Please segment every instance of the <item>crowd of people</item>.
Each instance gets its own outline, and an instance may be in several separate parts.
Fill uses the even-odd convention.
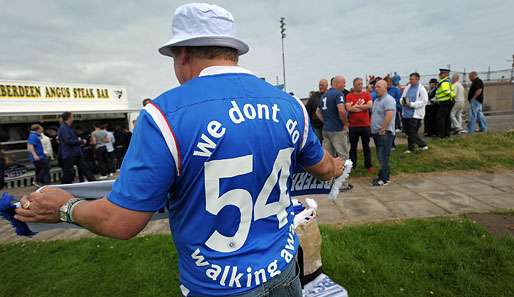
[[[80,182],[97,180],[94,174],[99,174],[98,179],[106,179],[113,176],[120,167],[130,142],[132,134],[127,127],[110,130],[107,124],[94,123],[94,129],[91,133],[79,125],[73,126],[73,114],[65,111],[61,116],[61,124],[56,135],[53,139],[45,135],[43,127],[39,124],[32,124],[27,142],[27,147],[29,154],[29,158],[34,164],[35,172],[34,185],[39,186],[50,184],[50,160],[57,158],[59,165],[62,169],[61,183],[66,184],[74,183],[77,174]]]
[[[400,76],[396,74],[383,77],[373,76],[368,77],[368,85],[364,88],[364,80],[358,77],[353,80],[353,85],[350,90],[346,90],[346,79],[340,75],[333,77],[329,82],[325,79],[319,80],[319,90],[311,93],[306,103],[306,107],[313,129],[324,146],[332,155],[352,160],[354,168],[358,165],[357,148],[360,140],[362,147],[365,168],[371,173],[375,173],[370,146],[370,139],[374,140],[380,168],[376,178],[371,182],[375,186],[384,186],[390,182],[389,158],[391,150],[395,149],[396,134],[403,132],[407,137],[407,149],[403,153],[410,154],[418,150],[423,151],[430,149],[418,130],[424,126],[424,136],[445,138],[453,134],[474,133],[477,121],[481,132],[487,132],[487,124],[482,109],[484,98],[484,84],[475,71],[468,74],[471,82],[468,93],[469,108],[467,129],[464,128],[463,115],[465,108],[465,92],[459,74],[453,74],[450,80],[450,69],[441,68],[438,79],[430,79],[428,91],[420,82],[420,74],[416,72],[410,74],[408,84],[402,86]],[[352,189],[352,184],[346,183],[340,190],[347,191]]]

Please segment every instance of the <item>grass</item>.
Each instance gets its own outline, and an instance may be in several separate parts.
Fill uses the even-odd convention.
[[[480,170],[493,171],[499,169],[514,169],[514,132],[508,132],[506,133],[498,133],[476,134],[472,136],[465,136],[454,138],[428,140],[429,150],[422,152],[418,152],[411,154],[402,153],[407,149],[407,145],[397,145],[397,149],[392,152],[390,162],[392,176],[404,173],[435,172],[440,171],[463,170]],[[358,167],[352,172],[352,176],[370,176],[363,167],[363,157],[361,152],[358,153]],[[373,151],[373,162],[378,170],[379,165],[374,148]]]
[[[336,281],[346,287],[352,297],[449,296],[488,296],[501,297],[514,296],[514,238],[508,237],[498,239],[490,236],[479,226],[466,219],[447,219],[411,220],[396,223],[349,226],[341,228],[322,226],[322,254],[324,271]],[[84,239],[76,241],[61,241],[37,243],[22,243],[0,246],[1,271],[0,296],[52,296],[181,296],[178,289],[177,254],[171,245],[169,236],[146,236],[127,241],[117,241],[99,238]]]

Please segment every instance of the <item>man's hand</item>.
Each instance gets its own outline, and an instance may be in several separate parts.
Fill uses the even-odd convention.
[[[15,218],[21,221],[26,222],[55,223],[59,223],[59,208],[74,196],[62,189],[45,187],[39,192],[34,192],[27,196],[22,197],[20,201],[22,206],[25,205],[29,205],[27,209],[21,208],[17,208]]]
[[[385,135],[385,131],[386,131],[384,127],[381,127],[379,130],[379,135]]]
[[[33,155],[34,160],[36,161],[40,161],[40,157],[37,155]]]
[[[334,177],[338,177],[342,175],[344,169],[344,165],[345,161],[341,158],[332,158],[333,166],[334,170],[333,175]]]

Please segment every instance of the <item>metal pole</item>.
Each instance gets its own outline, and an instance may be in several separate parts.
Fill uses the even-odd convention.
[[[281,17],[280,20],[281,35],[282,53],[282,65],[283,77],[284,91],[286,91],[286,80],[285,61],[285,55],[284,44],[284,40],[286,36],[285,32],[286,30],[285,25],[286,25],[284,17]]]
[[[282,59],[283,77],[284,91],[286,91],[286,78],[285,63],[285,59],[284,42],[284,37],[282,37]]]

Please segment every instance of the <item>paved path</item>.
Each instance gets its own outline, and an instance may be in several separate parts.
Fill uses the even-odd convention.
[[[319,203],[319,222],[325,224],[353,224],[410,218],[420,218],[451,215],[473,212],[487,212],[498,210],[514,209],[514,171],[505,171],[500,173],[462,172],[401,175],[393,178],[392,183],[382,188],[370,187],[370,178],[354,178],[350,181],[355,187],[351,193],[342,193],[336,202],[331,202],[324,196],[319,195],[312,197]],[[0,220],[0,244],[17,241],[73,239],[94,236],[91,232],[82,229],[70,227],[63,223],[63,229],[57,229],[41,231],[31,239],[17,237],[5,220]],[[169,235],[168,219],[158,219],[150,222],[141,235],[165,233]],[[34,190],[30,188],[16,190],[14,194],[18,195]],[[37,226],[36,229],[44,229],[44,226]]]

